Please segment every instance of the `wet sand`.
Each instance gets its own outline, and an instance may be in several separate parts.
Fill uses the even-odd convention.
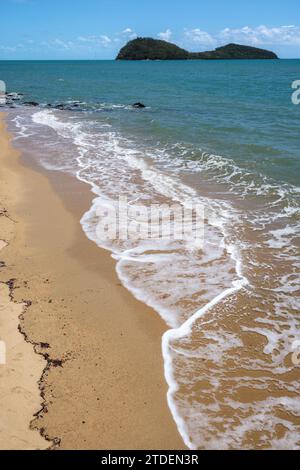
[[[9,139],[1,123],[1,181],[0,200],[7,213],[0,218],[0,223],[10,223],[10,242],[0,254],[6,266],[0,269],[0,281],[15,279],[11,292],[15,302],[25,302],[28,307],[21,322],[21,329],[30,344],[26,343],[18,331],[19,337],[29,349],[29,353],[37,362],[38,374],[25,362],[23,373],[35,375],[30,391],[35,397],[37,405],[43,399],[43,409],[30,425],[51,442],[42,439],[38,432],[28,431],[37,439],[32,448],[92,449],[183,449],[184,445],[169,411],[166,398],[167,386],[164,379],[161,340],[166,326],[154,311],[134,299],[121,284],[116,276],[114,262],[109,253],[96,247],[83,233],[79,221],[84,212],[90,207],[92,196],[88,186],[71,177],[55,172],[46,172],[28,165],[30,155],[19,156],[3,143]],[[30,419],[41,407],[34,405],[22,422],[23,428],[29,430]],[[17,427],[22,434],[21,427],[9,417],[7,407],[1,405],[1,416],[5,416],[11,428]],[[11,442],[6,424],[4,428],[4,448]],[[42,364],[46,366],[38,391],[37,384]],[[38,354],[32,355],[33,346]],[[32,406],[35,400],[29,400]]]

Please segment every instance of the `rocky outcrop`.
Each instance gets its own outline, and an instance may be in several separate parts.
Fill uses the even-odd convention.
[[[157,40],[150,38],[139,38],[129,42],[126,46],[122,48],[117,57],[117,60],[181,60],[188,59],[189,53],[183,49],[173,44],[161,40]]]
[[[143,103],[137,102],[138,103],[134,103],[133,106],[134,108],[141,109],[146,108],[146,107]]]
[[[213,51],[195,53],[191,53],[171,43],[165,41],[148,38],[138,38],[127,43],[120,51],[116,60],[202,60],[231,59],[278,59],[277,55],[270,51],[249,46],[241,45],[232,43],[218,48]]]

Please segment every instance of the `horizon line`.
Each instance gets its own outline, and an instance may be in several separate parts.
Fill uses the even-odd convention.
[[[227,59],[220,59],[200,60],[196,61],[192,59],[169,59],[161,60],[163,59],[149,60],[151,59],[137,60],[122,60],[122,61],[114,59],[58,59],[60,58],[52,59],[1,59],[0,57],[0,62],[45,62],[49,61],[49,62],[53,61],[60,62],[69,62],[73,61],[74,62],[78,61],[95,62],[103,61],[118,62],[129,62],[131,63],[146,62],[204,62],[229,61],[234,62],[238,61],[242,62],[251,61],[263,61],[265,60],[269,62],[273,60],[275,61],[282,60],[300,60],[300,57],[282,57],[284,58],[279,57],[278,59],[233,59],[235,58]]]

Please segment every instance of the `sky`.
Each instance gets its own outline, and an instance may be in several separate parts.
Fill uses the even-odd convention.
[[[114,59],[118,51],[126,42],[139,36],[159,38],[172,42],[191,51],[205,51],[232,42],[270,49],[277,53],[282,58],[300,58],[300,0],[253,0],[248,2],[239,0],[77,0],[0,0],[0,59],[19,60],[48,59]]]

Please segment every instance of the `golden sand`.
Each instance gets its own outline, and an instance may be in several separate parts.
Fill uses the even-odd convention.
[[[92,196],[87,186],[68,176],[55,172],[44,173],[28,166],[26,156],[19,157],[12,149],[2,121],[0,132],[0,203],[8,212],[0,217],[0,238],[8,242],[0,257],[6,264],[0,270],[0,279],[3,283],[15,278],[12,288],[13,303],[8,301],[8,286],[1,283],[1,335],[11,333],[16,349],[7,366],[15,371],[9,376],[0,365],[0,397],[9,393],[9,403],[1,401],[0,448],[46,448],[54,443],[48,442],[37,432],[30,430],[30,422],[42,406],[38,382],[43,368],[47,365],[40,387],[44,402],[42,410],[31,425],[62,449],[183,449],[184,445],[169,411],[166,399],[167,387],[164,379],[161,349],[161,339],[166,327],[154,311],[135,300],[121,285],[115,273],[114,263],[109,253],[101,250],[86,238],[79,223],[81,216],[90,207]],[[18,332],[18,317],[24,308],[24,301],[29,305],[21,322],[21,328],[30,343]],[[33,352],[33,347],[48,360]]]
[[[38,382],[47,363],[42,356],[35,354],[31,344],[27,343],[18,330],[19,318],[24,313],[25,303],[15,303],[11,298],[11,289],[14,283],[8,273],[2,260],[5,259],[5,251],[14,241],[16,223],[12,219],[2,203],[9,201],[16,205],[17,197],[8,183],[11,176],[10,170],[5,170],[2,163],[12,155],[12,151],[9,146],[8,140],[3,128],[3,122],[0,122],[0,153],[1,157],[0,176],[0,341],[2,341],[2,360],[0,366],[0,450],[15,450],[46,449],[50,444],[35,431],[29,429],[34,413],[41,409],[42,403],[38,386]]]

